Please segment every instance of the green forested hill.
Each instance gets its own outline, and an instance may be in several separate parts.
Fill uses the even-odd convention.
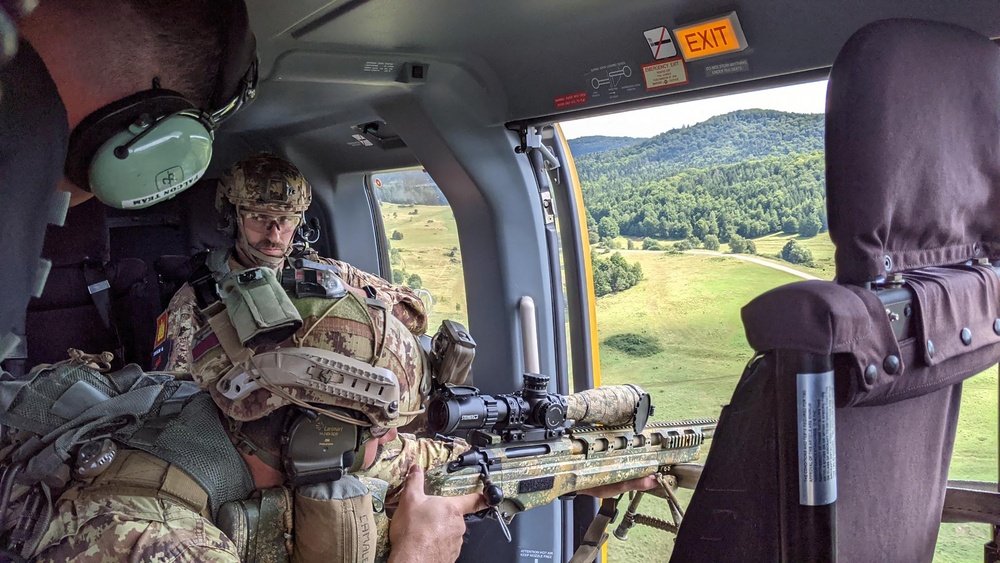
[[[633,145],[645,140],[644,138],[626,137],[598,136],[587,136],[568,140],[572,153],[575,158],[588,154],[616,149]]]
[[[698,168],[737,163],[747,160],[783,154],[815,152],[823,149],[823,115],[789,113],[770,110],[741,110],[711,118],[695,125],[669,131],[634,145],[582,155],[577,158],[578,171],[583,182],[597,189],[620,186],[624,182],[636,184],[676,173],[688,168]]]
[[[717,235],[723,243],[734,233],[750,238],[782,230],[812,236],[826,227],[822,114],[797,114],[766,110],[742,110],[712,118],[692,126],[674,130],[630,146],[582,155],[576,161],[587,209],[595,224],[606,216],[616,221],[622,235],[664,238],[702,238],[709,234]]]

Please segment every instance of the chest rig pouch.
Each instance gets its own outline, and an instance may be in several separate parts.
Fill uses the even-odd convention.
[[[207,257],[207,264],[217,284],[219,295],[224,302],[231,321],[236,330],[242,345],[249,347],[283,342],[303,326],[301,318],[272,269],[264,267],[252,268],[236,272],[230,269],[228,263],[228,252],[214,251]]]
[[[389,483],[378,479],[348,475],[337,481],[304,486],[292,492],[287,486],[257,491],[251,499],[229,502],[221,507],[216,521],[217,525],[236,545],[241,561],[248,563],[380,563],[387,561],[389,552],[388,533],[389,521],[384,505]]]

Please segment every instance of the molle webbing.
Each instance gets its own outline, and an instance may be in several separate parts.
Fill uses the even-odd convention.
[[[96,477],[93,482],[81,487],[73,487],[62,496],[61,500],[74,499],[85,497],[101,497],[114,495],[152,497],[181,503],[202,516],[211,519],[212,515],[209,509],[208,494],[193,478],[176,466],[144,452],[135,450],[120,450],[106,470]]]
[[[127,445],[150,453],[179,467],[189,474],[208,492],[211,511],[213,515],[223,503],[238,499],[246,498],[253,489],[253,483],[245,464],[228,437],[220,421],[217,407],[207,393],[199,392],[191,397],[183,409],[176,416],[155,418],[149,421],[127,441]]]
[[[84,365],[62,362],[54,365],[36,368],[28,381],[16,381],[0,378],[0,424],[36,435],[10,453],[9,462],[26,464],[18,481],[29,486],[44,482],[59,490],[65,483],[65,468],[72,463],[77,447],[92,440],[110,438],[125,446],[144,451],[176,466],[192,477],[207,494],[212,514],[223,503],[247,496],[252,489],[252,480],[241,458],[228,439],[213,401],[193,383],[177,381],[167,374],[144,373],[135,364],[110,374],[103,374]]]

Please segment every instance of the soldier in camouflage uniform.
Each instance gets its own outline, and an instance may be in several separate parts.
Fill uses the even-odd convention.
[[[211,513],[153,485],[145,489],[113,480],[101,487],[89,481],[76,482],[55,501],[54,517],[33,554],[41,561],[240,561],[241,547],[214,525]],[[313,256],[315,260],[335,265],[351,291],[332,312],[330,300],[312,299],[299,304],[306,325],[286,346],[312,346],[333,350],[388,368],[400,375],[401,406],[399,422],[409,421],[421,409],[422,393],[428,390],[427,362],[414,335],[427,329],[423,305],[416,296],[346,264]],[[389,531],[387,519],[379,520],[380,555],[385,558],[389,536],[401,547],[390,560],[405,561],[407,556],[430,561],[453,560],[461,543],[462,515],[483,508],[481,495],[445,499],[424,497],[420,470],[409,471],[414,462],[428,468],[448,460],[466,444],[417,440],[384,426],[372,428],[356,469],[370,483],[384,482],[380,500],[400,504],[399,524]],[[237,239],[228,265],[234,270],[260,265],[280,268],[290,249],[291,236],[311,198],[308,185],[293,166],[271,155],[262,155],[237,164],[222,182],[219,205],[231,217]],[[280,417],[284,405],[266,392],[252,394],[243,401],[226,401],[213,383],[226,367],[226,359],[188,285],[174,297],[157,330],[159,345],[170,339],[166,350],[171,371],[192,372],[198,384],[211,393],[234,427],[272,415]],[[257,490],[283,484],[284,476],[251,452],[241,452]],[[143,453],[128,449],[132,459],[144,461],[140,474],[165,476],[169,465]],[[290,394],[319,409],[332,400],[292,387]],[[250,425],[245,432],[266,444],[267,437],[254,434]],[[372,296],[386,303],[384,307],[371,306]],[[280,455],[280,448],[271,447],[271,454]],[[411,485],[402,491],[408,474]]]
[[[62,159],[66,152],[67,134],[92,112],[130,94],[148,90],[154,77],[166,87],[179,92],[200,107],[208,108],[221,51],[220,25],[215,8],[204,9],[205,2],[180,2],[165,6],[163,2],[49,0],[0,2],[9,15],[26,17],[18,23],[50,74],[66,109],[40,105],[51,115],[52,126],[32,127],[41,137],[31,136],[21,144],[53,152],[45,183],[22,177],[4,187],[50,193],[58,176],[60,190],[72,192],[72,206],[94,195],[62,178]],[[124,494],[108,495],[106,491],[95,497],[82,493],[71,499],[51,499],[58,505],[52,522],[32,561],[238,561],[229,541],[204,518],[176,501]],[[5,211],[46,218],[47,205],[37,210],[12,205],[5,198]],[[5,237],[5,249],[26,253],[30,246],[16,245]],[[19,315],[8,306],[10,290],[5,282],[4,314]],[[7,443],[0,437],[0,467],[7,461]],[[18,44],[4,28],[5,53]],[[23,279],[20,268],[5,260],[5,270]],[[11,501],[7,522],[18,517],[18,503]],[[177,44],[189,47],[182,57],[174,56]],[[22,222],[4,220],[5,227],[18,229]],[[119,33],[122,22],[130,28],[128,34]],[[62,144],[58,165],[56,141]],[[54,136],[51,146],[40,141]],[[57,122],[62,121],[63,134],[58,133]],[[42,249],[40,239],[34,256]],[[0,539],[0,549],[9,547]]]
[[[235,246],[228,264],[235,271],[260,265],[279,270],[291,252],[294,234],[312,201],[311,186],[293,164],[273,154],[261,153],[236,163],[220,180],[216,200],[216,207],[228,221],[235,237]],[[205,319],[199,314],[194,290],[185,284],[175,295],[158,322],[153,366],[157,369],[179,372],[191,372],[193,346],[205,328]],[[314,251],[308,251],[304,258],[337,267],[343,283],[359,296],[374,298],[385,304],[412,334],[423,334],[428,328],[424,305],[411,289],[401,286],[395,286],[375,275],[367,273],[344,262],[318,256]]]
[[[42,549],[32,561],[43,563],[62,563],[70,561],[82,563],[144,562],[169,561],[179,563],[191,562],[234,563],[241,561],[233,542],[207,519],[179,503],[152,497],[108,494],[105,490],[92,493],[80,493],[74,500],[61,500],[54,519],[41,543]]]
[[[412,466],[428,468],[444,463],[469,447],[462,440],[446,443],[397,433],[396,429],[419,415],[430,386],[430,372],[426,356],[416,336],[425,332],[427,324],[423,304],[409,288],[398,287],[348,264],[309,253],[305,258],[336,267],[349,294],[337,300],[314,298],[293,300],[305,324],[282,348],[312,347],[332,351],[387,369],[397,375],[405,397],[399,406],[399,418],[390,426],[372,425],[364,454],[358,457],[358,474],[385,484],[382,500],[391,508],[403,498],[403,487]],[[272,424],[255,425],[256,421],[279,415],[288,401],[263,387],[234,402],[220,393],[220,379],[234,364],[200,308],[193,287],[185,285],[173,297],[157,328],[158,349],[154,356],[168,358],[161,366],[169,371],[190,373],[199,386],[211,393],[229,424],[259,487],[274,486],[286,481],[282,471],[261,460],[258,452],[273,460],[279,455],[278,448],[269,438],[282,430]],[[291,251],[292,236],[311,202],[311,187],[292,164],[272,154],[258,154],[237,163],[220,180],[216,204],[234,229],[235,247],[227,262],[234,273],[249,267],[281,268]],[[355,404],[320,394],[304,386],[292,386],[281,390],[301,404],[333,404],[350,410]],[[479,498],[440,500],[459,514],[481,508]],[[388,523],[382,520],[381,553],[385,553]],[[409,539],[423,539],[417,528]],[[265,346],[254,350],[255,354],[267,351]]]
[[[442,464],[469,447],[463,441],[445,442],[417,438],[396,432],[420,411],[430,373],[416,338],[398,319],[350,292],[338,300],[317,298],[293,299],[304,322],[296,334],[278,347],[258,347],[256,358],[272,350],[323,349],[347,355],[389,369],[398,376],[398,416],[391,420],[379,418],[376,411],[366,411],[354,401],[325,393],[306,374],[295,374],[283,384],[267,385],[235,400],[221,394],[219,382],[232,374],[233,363],[218,338],[194,361],[194,378],[211,396],[224,416],[235,442],[252,444],[252,448],[239,450],[258,490],[288,487],[286,474],[272,463],[283,455],[279,438],[291,409],[303,405],[322,413],[330,407],[356,411],[358,425],[368,425],[368,437],[352,469],[390,511],[398,507],[393,527],[384,515],[376,516],[378,561],[450,561],[456,558],[464,525],[460,516],[486,507],[480,494],[449,498],[423,496],[422,470]],[[109,483],[79,482],[60,496],[53,519],[36,552],[39,561],[238,561],[244,552],[239,540],[230,539],[213,523],[212,514],[173,495],[139,491],[114,479]],[[284,561],[297,547],[278,542],[274,561]],[[283,518],[289,538],[294,536],[291,512]],[[142,473],[154,473],[148,458]],[[389,540],[400,549],[390,553]]]
[[[368,359],[398,372],[398,416],[391,420],[379,417],[376,410],[355,411],[357,424],[369,426],[368,436],[353,469],[383,505],[400,507],[393,528],[385,517],[376,516],[378,561],[452,561],[461,545],[462,515],[486,507],[480,494],[449,498],[423,496],[422,469],[442,464],[468,447],[463,441],[439,442],[396,433],[395,428],[410,421],[420,409],[422,382],[429,376],[422,362],[407,362],[406,357],[414,357],[414,338],[393,315],[383,316],[380,322],[360,322],[368,313],[364,302],[348,293],[334,311],[330,311],[331,300],[315,298],[295,300],[305,323],[298,333],[277,349],[298,350],[296,343]],[[211,512],[191,502],[192,495],[154,489],[173,478],[166,477],[169,465],[141,452],[128,451],[144,464],[135,471],[119,471],[115,464],[106,472],[120,476],[131,472],[128,484],[116,477],[74,483],[57,501],[55,515],[36,552],[38,561],[239,561],[246,541],[232,540],[213,524]],[[282,455],[280,437],[291,409],[301,405],[322,413],[331,407],[350,411],[360,407],[355,401],[328,394],[305,374],[290,374],[283,384],[266,385],[243,397],[233,400],[220,393],[218,382],[231,374],[232,363],[219,343],[206,356],[213,359],[205,364],[196,364],[196,380],[210,392],[218,408],[231,420],[228,429],[236,440],[253,444],[250,450],[241,450],[256,489],[287,488],[287,475],[270,465]],[[284,562],[297,548],[285,540],[270,548],[274,557],[257,560]],[[293,537],[292,508],[286,507],[284,532]],[[149,482],[144,490],[134,482],[137,473]],[[395,328],[392,337],[383,338],[386,324]],[[402,549],[389,553],[389,538]],[[260,458],[260,449],[270,455]]]

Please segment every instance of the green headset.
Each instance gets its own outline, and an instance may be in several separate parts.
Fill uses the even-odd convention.
[[[141,209],[177,195],[198,181],[209,167],[216,127],[255,97],[257,80],[256,46],[243,0],[232,0],[229,4],[220,68],[210,105],[211,113],[198,108],[179,93],[161,87],[155,78],[151,89],[137,93],[100,108],[82,120],[70,136],[65,175],[76,186],[92,192],[103,204],[122,209]]]

